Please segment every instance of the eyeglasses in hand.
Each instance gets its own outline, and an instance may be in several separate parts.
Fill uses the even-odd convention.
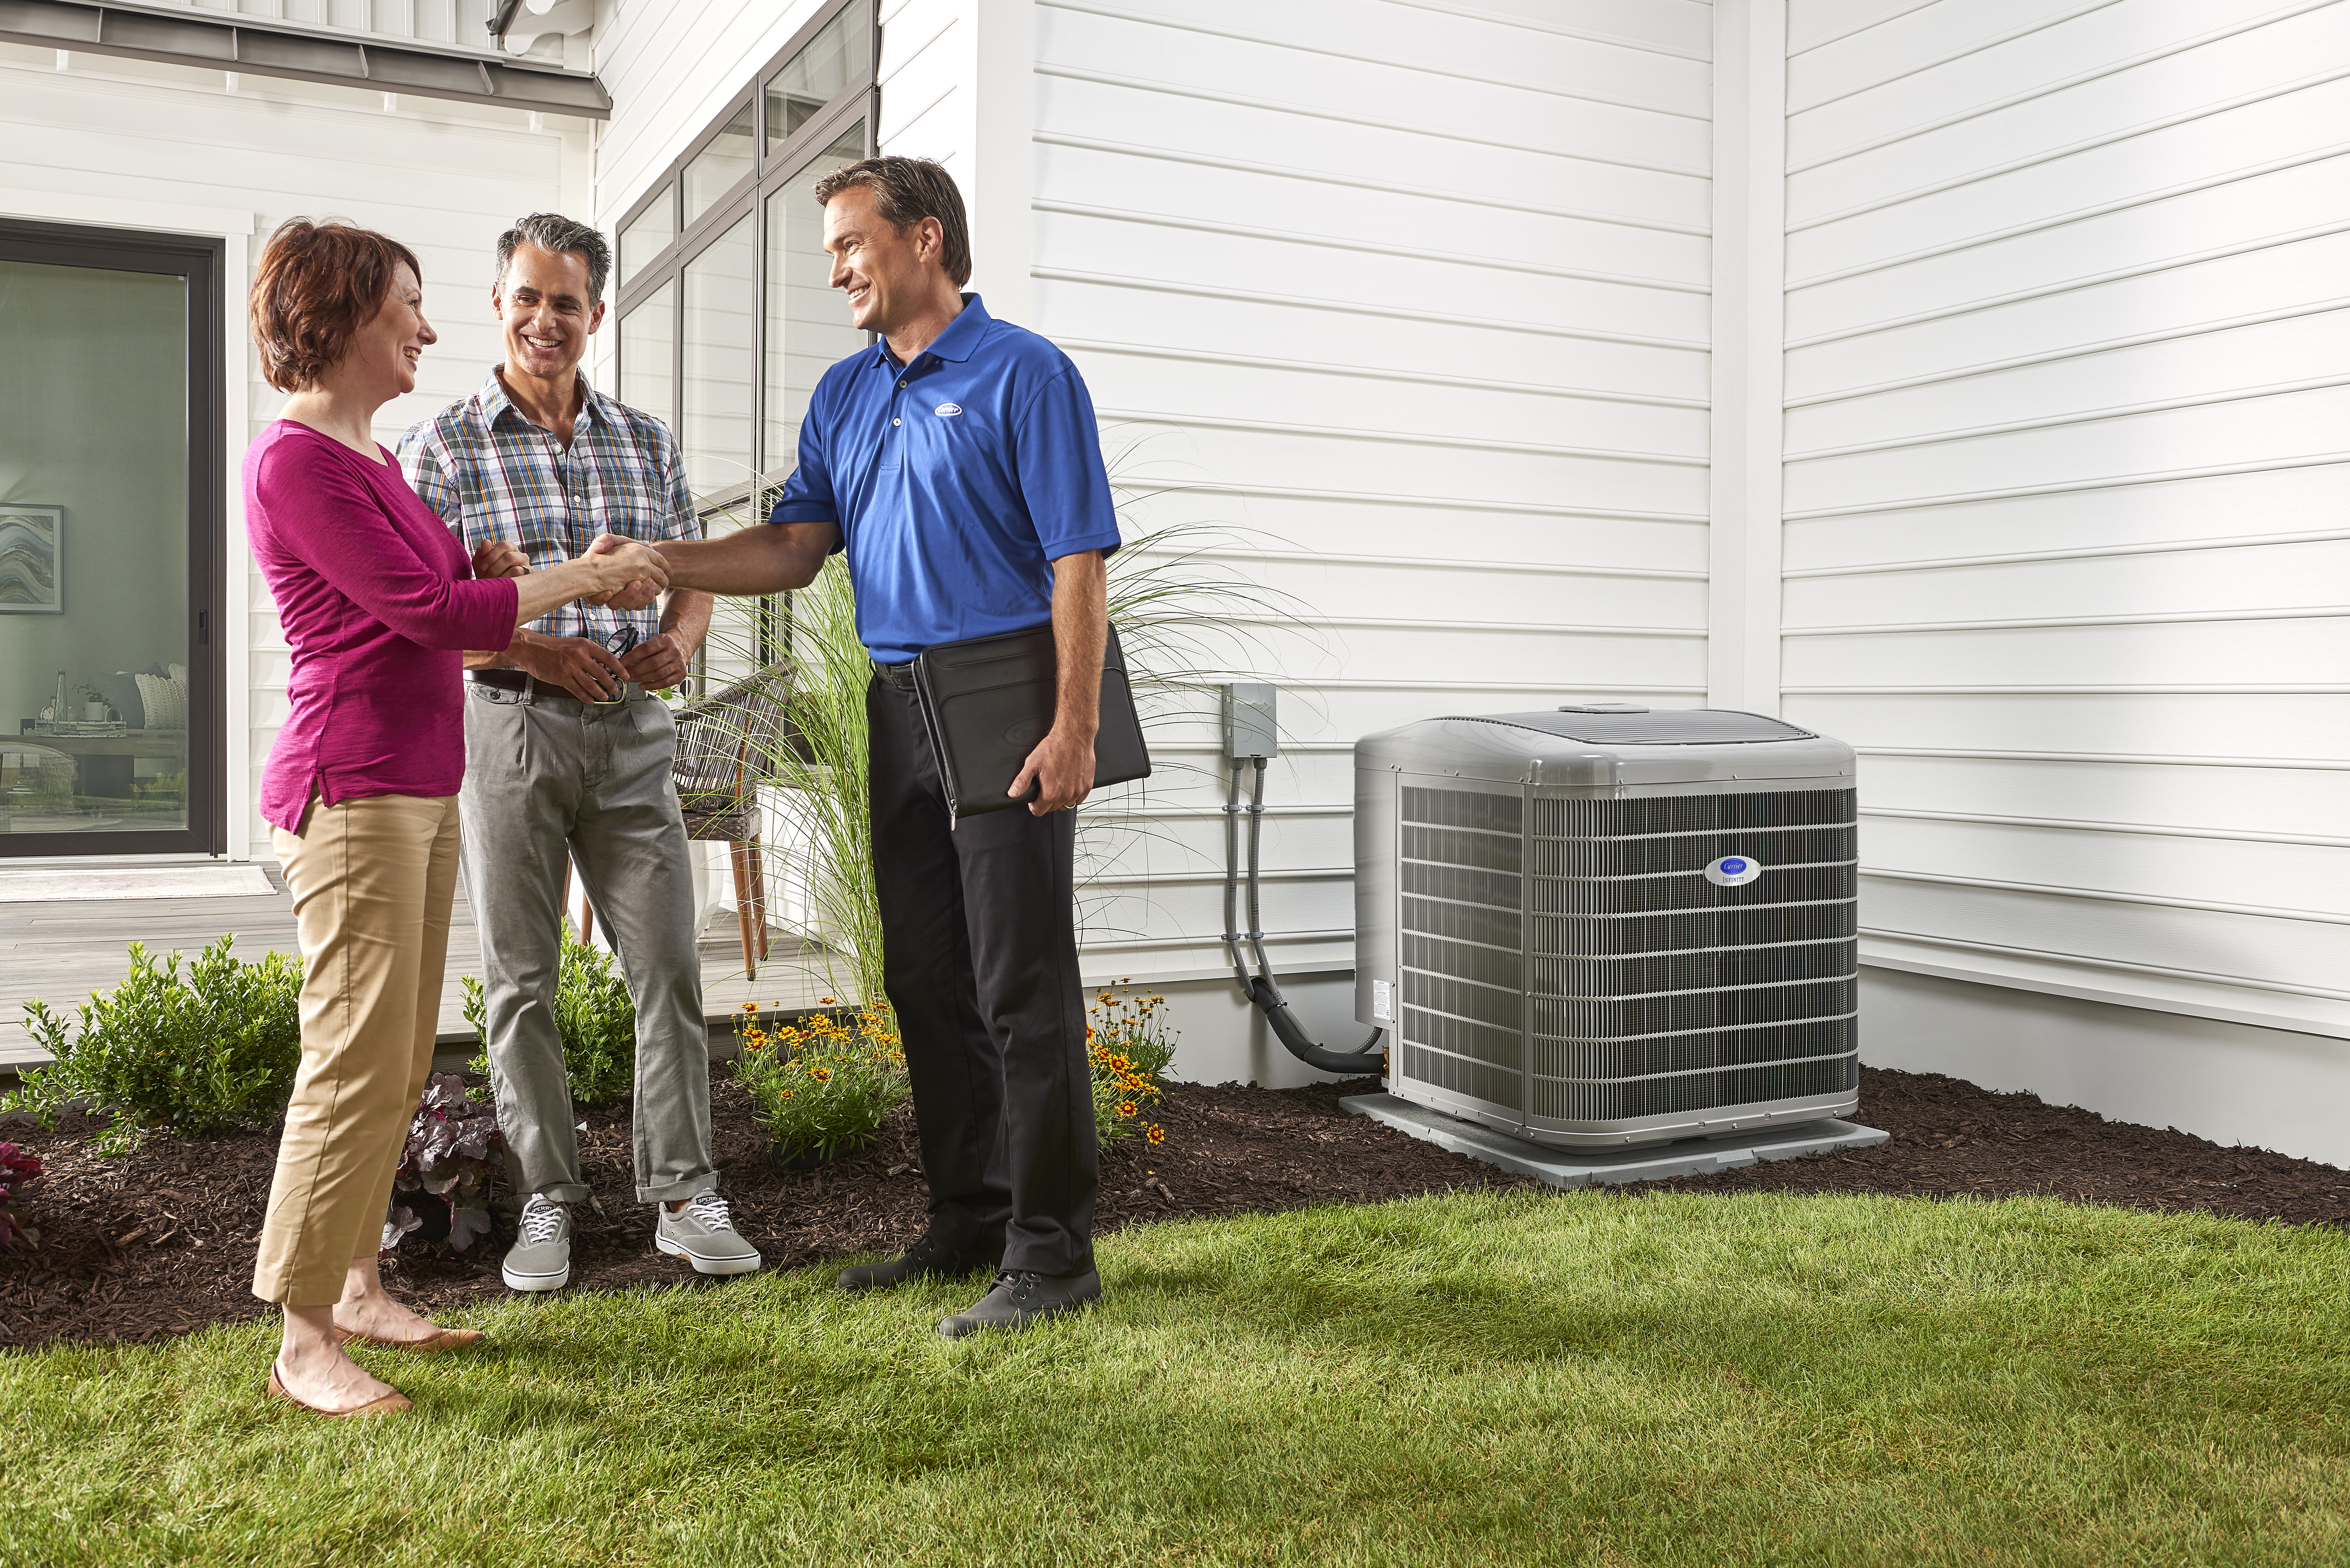
[[[637,627],[632,623],[625,625],[599,639],[601,645],[617,659],[624,662],[640,639]],[[598,705],[616,705],[627,700],[624,687],[613,698],[603,700]]]

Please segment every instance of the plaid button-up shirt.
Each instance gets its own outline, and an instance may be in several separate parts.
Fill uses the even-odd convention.
[[[536,572],[577,556],[602,533],[644,541],[698,538],[701,532],[677,443],[662,421],[601,394],[581,379],[584,395],[568,451],[515,406],[494,370],[478,390],[411,429],[399,443],[398,460],[416,494],[461,534],[468,551],[493,538],[520,546]],[[540,634],[606,639],[628,623],[648,637],[659,630],[658,607],[626,612],[574,602],[530,623]]]

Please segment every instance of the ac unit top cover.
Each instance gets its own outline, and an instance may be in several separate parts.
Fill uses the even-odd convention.
[[[1605,788],[1781,781],[1817,781],[1817,787],[1835,787],[1853,776],[1855,754],[1847,744],[1766,716],[1731,710],[1648,710],[1612,705],[1479,716],[1449,716],[1419,721],[1361,738],[1356,748],[1356,766],[1556,788]]]

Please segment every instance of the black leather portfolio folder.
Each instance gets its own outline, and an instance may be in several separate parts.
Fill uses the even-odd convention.
[[[917,691],[953,816],[984,814],[1035,800],[1035,784],[1016,800],[1007,793],[1034,749],[1052,729],[1057,705],[1057,659],[1050,625],[1030,630],[934,646],[920,655],[913,665]],[[1133,701],[1117,628],[1108,627],[1097,738],[1095,787],[1147,777],[1151,769]]]

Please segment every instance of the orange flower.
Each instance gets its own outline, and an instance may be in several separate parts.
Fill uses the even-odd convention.
[[[812,1071],[811,1075],[815,1080],[820,1083],[829,1081],[832,1075],[830,1069],[818,1066]]]

